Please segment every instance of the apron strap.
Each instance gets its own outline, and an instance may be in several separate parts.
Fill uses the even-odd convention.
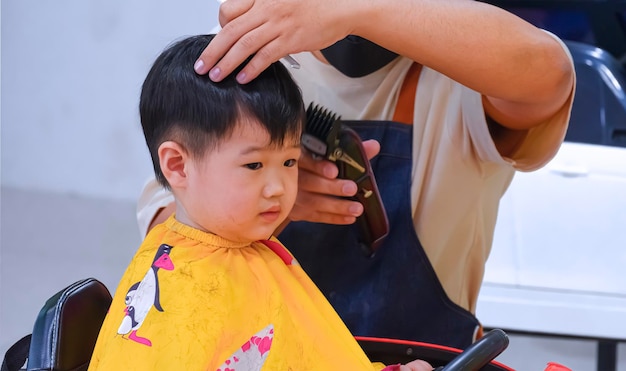
[[[393,118],[393,122],[397,122],[412,125],[414,116],[414,111],[416,91],[420,73],[423,65],[417,63],[413,63],[407,73],[404,80],[400,91]]]

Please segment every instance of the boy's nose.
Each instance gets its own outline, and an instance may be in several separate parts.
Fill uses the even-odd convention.
[[[274,197],[282,195],[285,191],[284,182],[278,177],[269,177],[264,187],[263,192],[263,196],[267,198]]]

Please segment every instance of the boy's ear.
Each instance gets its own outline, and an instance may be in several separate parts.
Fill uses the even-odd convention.
[[[187,172],[187,163],[189,160],[188,154],[181,145],[173,141],[166,141],[161,144],[158,149],[158,154],[161,170],[164,176],[172,188],[185,188],[188,179]]]

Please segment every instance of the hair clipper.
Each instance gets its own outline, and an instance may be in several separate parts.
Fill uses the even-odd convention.
[[[310,104],[306,111],[306,123],[304,132],[302,136],[302,145],[315,156],[320,156],[335,163],[339,171],[338,178],[352,180],[357,184],[358,190],[356,195],[350,198],[360,202],[364,208],[363,214],[357,218],[358,238],[361,245],[368,256],[373,256],[384,237],[388,234],[389,228],[388,220],[370,163],[363,149],[361,139],[355,131],[342,123],[337,115],[317,105]]]

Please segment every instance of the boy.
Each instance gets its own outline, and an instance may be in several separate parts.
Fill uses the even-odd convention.
[[[143,85],[140,101],[141,122],[158,181],[175,195],[176,213],[150,231],[131,262],[118,287],[93,355],[90,370],[176,369],[181,370],[378,370],[384,366],[371,363],[331,306],[285,248],[271,235],[291,210],[296,198],[301,134],[304,123],[304,108],[300,91],[283,65],[274,63],[250,84],[239,85],[232,76],[217,84],[193,71],[193,63],[214,36],[189,37],[172,45],[157,58]],[[418,362],[409,366],[417,371]]]

